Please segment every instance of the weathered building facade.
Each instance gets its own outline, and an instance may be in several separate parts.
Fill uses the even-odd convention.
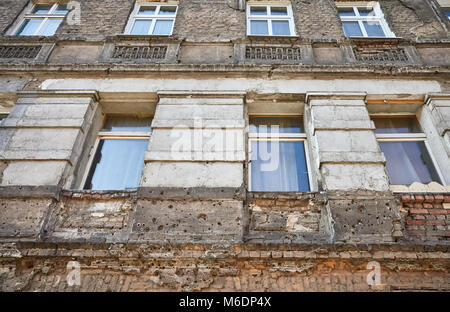
[[[345,291],[450,290],[450,157],[450,21],[448,16],[450,1],[424,0],[337,1],[329,0],[160,0],[96,0],[58,1],[0,0],[0,261],[0,290],[7,291]],[[66,276],[79,264],[80,282],[70,285]],[[271,169],[263,168],[274,160],[277,165]]]

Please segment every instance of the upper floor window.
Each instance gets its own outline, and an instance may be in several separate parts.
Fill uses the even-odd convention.
[[[29,12],[24,15],[24,19],[15,33],[16,35],[21,36],[50,36],[54,35],[59,26],[68,12],[67,4],[65,5],[54,3],[56,4],[38,4],[33,6]]]
[[[386,158],[386,166],[391,184],[398,185],[409,185],[414,182],[427,183],[434,181],[442,184],[442,180],[437,170],[432,156],[429,151],[426,136],[421,129],[416,117],[407,117],[403,118],[373,118],[376,129],[376,136],[379,143],[380,147]]]
[[[448,17],[446,18],[450,19],[450,8],[443,8],[444,12],[444,14]]]
[[[136,5],[136,6],[131,15],[130,20],[127,26],[126,33],[133,35],[171,35],[172,33],[177,11],[177,6],[171,5],[157,5],[148,4],[144,5]]]
[[[304,133],[302,119],[301,117],[251,117],[249,131],[249,153],[250,151],[249,182],[251,191],[286,192],[306,192],[310,190],[307,153],[305,153],[306,145],[306,134]]]
[[[291,5],[247,5],[247,31],[248,35],[284,36],[295,36],[295,29]]]
[[[96,145],[96,151],[91,160],[91,165],[84,184],[84,189],[101,190],[120,190],[137,188],[140,182],[144,161],[144,156],[149,143],[151,118],[141,118],[122,116],[111,116],[107,118],[103,128],[99,133]]]
[[[8,117],[8,114],[6,114],[0,113],[0,123],[1,125],[2,120]]]
[[[367,6],[348,6],[338,7],[339,15],[341,19],[344,31],[346,37],[395,37],[394,33],[391,32],[378,3],[368,2]]]

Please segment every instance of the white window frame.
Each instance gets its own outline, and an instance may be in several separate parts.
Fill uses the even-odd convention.
[[[422,132],[418,133],[390,133],[376,134],[377,142],[424,142],[425,146],[430,157],[434,167],[442,183],[446,186],[446,182],[442,174],[435,158],[433,154],[429,144],[428,145],[426,134]],[[415,115],[394,116],[384,115],[371,115],[371,119],[382,118],[401,118],[399,119],[406,118],[404,119],[414,118],[420,127],[420,124]]]
[[[165,4],[158,3],[154,3],[150,2],[148,3],[144,3],[136,4],[134,9],[130,16],[128,23],[125,30],[125,34],[131,35],[131,32],[136,21],[139,20],[152,20],[152,22],[148,34],[139,34],[142,36],[150,35],[153,36],[170,36],[172,35],[178,10],[178,4],[163,3]],[[153,34],[154,29],[157,20],[169,20],[173,21],[171,29],[169,35]],[[151,15],[139,15],[140,8],[148,6],[152,6],[156,7],[155,14]],[[161,7],[175,7],[175,13],[173,16],[167,15],[158,15],[160,11]],[[138,34],[132,34],[138,36]]]
[[[247,36],[266,36],[287,37],[291,37],[296,36],[294,19],[293,16],[292,5],[280,4],[278,5],[275,3],[270,5],[252,4],[247,4],[246,14],[247,26]],[[272,20],[285,21],[289,22],[290,35],[273,35],[272,26]],[[251,34],[251,20],[268,21],[268,34],[264,35],[256,34]],[[271,7],[280,7],[287,8],[287,16],[277,15],[271,15]],[[251,15],[251,7],[265,7],[266,9],[267,15]]]
[[[68,12],[62,14],[58,14],[54,13],[59,5],[63,5],[65,4],[55,2],[52,6],[48,13],[44,14],[38,14],[32,13],[34,9],[38,6],[43,5],[51,5],[49,4],[34,4],[29,10],[23,17],[22,20],[14,30],[13,34],[16,36],[44,36],[39,34],[43,30],[49,19],[60,19],[64,20],[64,19]],[[18,33],[24,24],[28,19],[42,20],[40,25],[36,31],[33,35],[22,35],[18,34]]]
[[[153,131],[147,132],[121,132],[103,131],[99,131],[94,145],[91,150],[89,155],[89,159],[81,182],[80,189],[84,190],[88,178],[92,168],[95,156],[97,154],[100,143],[103,140],[146,140],[150,143],[151,132]],[[113,115],[106,115],[102,122],[103,128],[105,124],[108,117],[116,117]],[[148,118],[153,118],[153,116],[149,116]],[[128,117],[127,115],[123,117]]]
[[[366,6],[360,5],[356,5],[352,6],[350,5],[346,5],[338,6],[338,11],[345,9],[352,9],[356,16],[340,16],[341,22],[358,22],[359,27],[362,33],[364,38],[376,38],[378,37],[368,36],[367,32],[362,22],[378,22],[380,25],[385,35],[385,36],[381,38],[396,38],[395,34],[391,31],[389,26],[387,23],[379,3],[369,2]],[[368,10],[372,10],[376,14],[372,16],[360,16],[359,13],[358,8],[362,8]],[[358,36],[354,37],[349,38],[358,38]]]
[[[259,142],[263,141],[272,142],[303,142],[304,148],[305,157],[308,175],[309,188],[309,192],[313,191],[312,190],[312,176],[310,170],[309,147],[306,133],[273,133],[269,132],[265,133],[253,133],[249,131],[248,134],[249,139],[248,150],[248,187],[250,192],[253,192],[251,179],[252,175],[252,147],[252,142]],[[251,115],[250,118],[257,117],[292,118],[298,118],[304,120],[302,115],[260,115]],[[268,131],[270,131],[270,127],[267,127]]]

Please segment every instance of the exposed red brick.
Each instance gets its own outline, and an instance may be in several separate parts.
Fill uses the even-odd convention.
[[[445,209],[433,209],[429,211],[432,214],[446,214],[447,212],[447,210]]]
[[[410,213],[413,214],[427,214],[429,213],[427,209],[410,209]]]

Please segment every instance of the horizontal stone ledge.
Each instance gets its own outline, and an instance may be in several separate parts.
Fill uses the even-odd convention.
[[[374,199],[377,200],[392,199],[392,200],[396,198],[391,191],[382,191],[360,190],[357,189],[353,190],[347,190],[343,191],[335,190],[326,192],[326,198],[329,200],[364,200],[368,199],[370,200]]]
[[[0,186],[0,198],[53,198],[58,199],[61,191],[61,187],[55,185],[53,186],[15,186]]]
[[[340,164],[345,163],[345,164],[352,163],[381,163],[383,164],[387,162],[384,156],[381,152],[319,152],[319,161],[321,165],[325,163],[329,164],[338,163]]]
[[[311,100],[319,100],[319,105],[323,105],[323,101],[320,100],[329,100],[333,99],[340,100],[360,100],[360,101],[365,99],[367,95],[367,93],[363,92],[341,92],[337,91],[335,92],[307,92],[305,102],[309,104]],[[358,103],[360,102],[356,102],[354,103]]]
[[[206,162],[204,161],[213,162],[244,162],[246,159],[246,155],[244,151],[223,151],[213,152],[191,151],[183,152],[161,151],[150,151],[145,153],[145,162],[152,161],[199,161]]]
[[[36,90],[31,90],[29,91],[18,91],[17,94],[20,98],[25,97],[35,97],[39,98],[54,97],[67,97],[71,98],[80,97],[90,97],[97,101],[99,100],[99,96],[97,90]]]
[[[205,97],[163,97],[163,95],[160,95],[160,99],[157,105],[217,105],[243,105],[244,103],[243,97],[246,93],[239,93],[240,97],[239,98]]]
[[[152,123],[152,129],[172,129],[176,130],[181,129],[226,129],[230,128],[237,129],[245,129],[245,120],[227,119],[220,119],[202,118],[200,123],[194,119],[155,119]]]
[[[73,160],[73,150],[55,150],[51,151],[47,150],[42,151],[34,150],[7,150],[0,153],[0,159],[7,161],[66,161],[72,164]]]
[[[313,125],[315,131],[320,130],[342,130],[346,131],[353,130],[375,130],[375,126],[368,121],[364,120],[315,120]]]
[[[232,199],[236,200],[245,200],[246,196],[246,190],[242,187],[238,188],[228,187],[190,187],[186,188],[176,187],[139,187],[137,193],[137,198],[144,199],[167,199],[198,200],[196,199],[205,200],[214,200],[223,199],[228,200]]]

